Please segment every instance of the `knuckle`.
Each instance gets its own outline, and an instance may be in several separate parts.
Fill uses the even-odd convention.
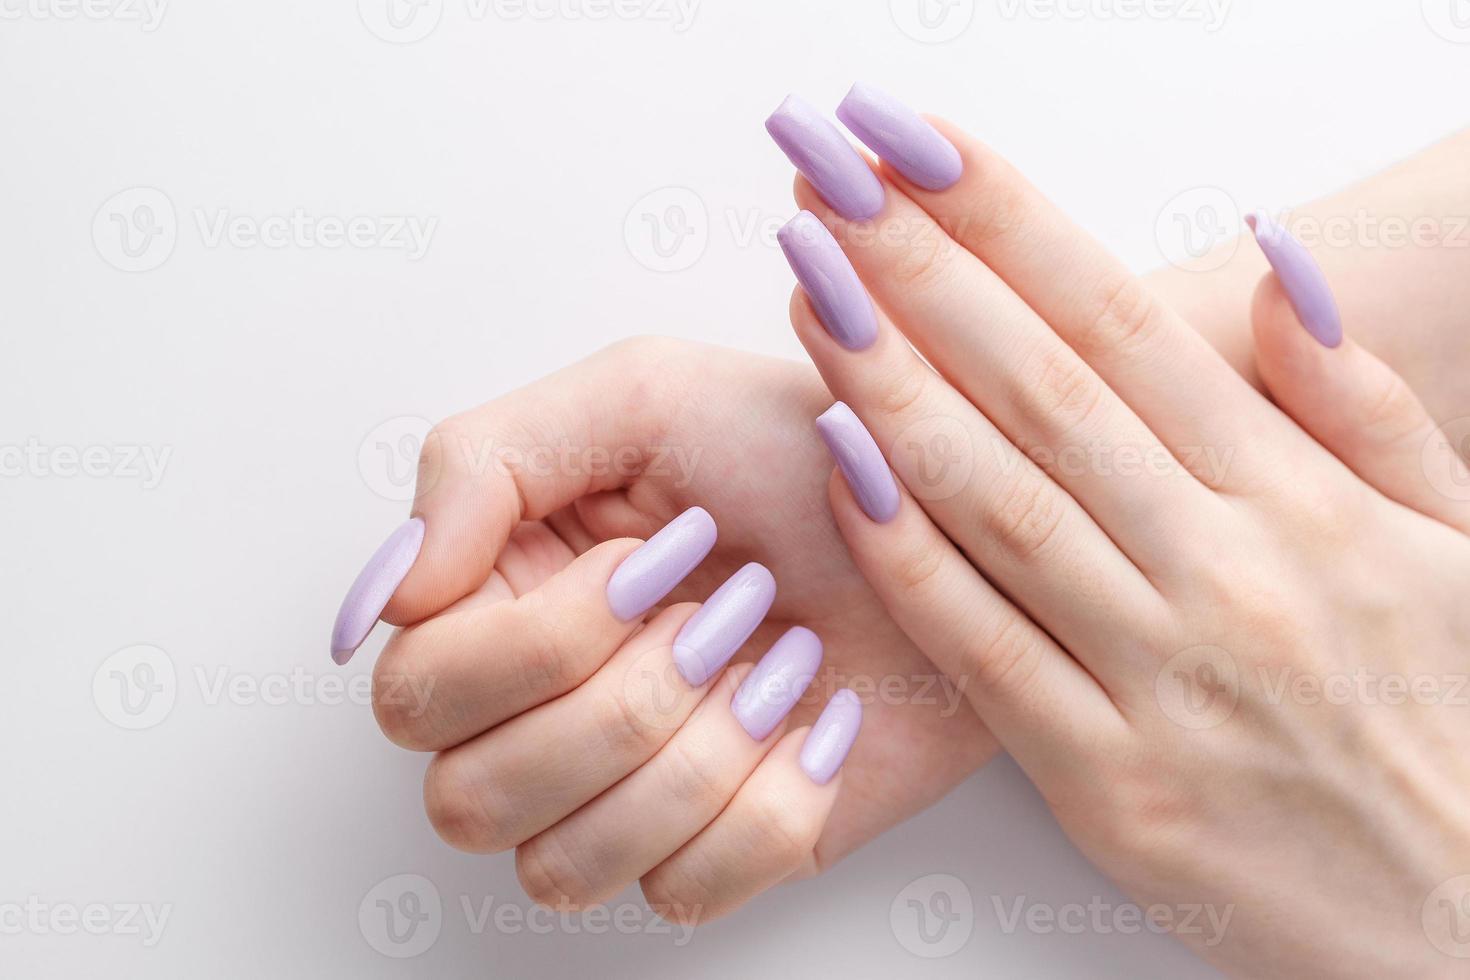
[[[1362,418],[1359,429],[1380,444],[1397,442],[1412,435],[1422,427],[1427,418],[1416,396],[1405,381],[1395,372],[1386,369],[1363,401]]]
[[[1042,663],[1043,648],[1026,623],[1019,616],[1012,616],[993,634],[982,638],[976,637],[964,655],[964,662],[971,665],[975,682],[987,690],[1014,696],[1027,690],[1037,676]]]
[[[676,738],[669,743],[667,764],[663,768],[665,798],[677,803],[681,810],[696,812],[717,812],[725,804],[728,794],[726,780],[721,778],[723,768],[715,763],[709,756],[695,752],[681,739]]]
[[[517,877],[524,891],[533,902],[548,907],[555,908],[588,904],[597,899],[589,880],[553,832],[546,832],[517,847],[515,859]]]
[[[1025,233],[1029,223],[1023,219],[1028,210],[1024,191],[1018,174],[997,158],[985,153],[985,171],[975,178],[978,185],[985,188],[984,199],[968,211],[954,231],[955,236],[977,251],[1012,242]]]
[[[659,728],[649,720],[658,717],[642,699],[639,685],[626,685],[624,690],[613,696],[602,698],[594,714],[594,727],[600,734],[608,758],[617,759],[643,758],[656,747],[661,735]],[[650,692],[650,697],[658,697],[655,693]]]
[[[1032,415],[1062,432],[1072,431],[1084,426],[1099,408],[1104,392],[1101,380],[1073,350],[1059,342],[1034,356],[1033,382],[1026,389]]]
[[[1085,353],[1106,352],[1113,356],[1126,356],[1127,352],[1143,345],[1155,335],[1161,322],[1161,307],[1144,284],[1134,276],[1124,275],[1104,282],[1097,290],[1096,312],[1086,333],[1078,339]]]
[[[714,893],[705,886],[681,871],[673,870],[671,864],[665,864],[651,871],[641,879],[640,886],[648,907],[665,920],[680,925],[698,925],[701,921],[703,910],[711,906]]]
[[[518,625],[507,633],[516,637],[516,669],[520,682],[526,691],[542,700],[564,693],[582,681],[575,671],[571,654],[572,647],[541,613],[539,606],[541,599],[539,593],[531,593],[516,600]]]
[[[375,664],[372,676],[372,707],[375,719],[380,729],[391,743],[412,751],[425,751],[445,747],[438,744],[440,727],[433,716],[434,702],[430,694],[434,685],[429,681],[431,677],[401,654],[393,656],[385,654]]]
[[[760,800],[752,817],[753,825],[760,837],[758,851],[766,856],[772,867],[787,871],[794,870],[802,865],[813,852],[820,834],[820,825],[790,799],[781,795],[770,794]]]
[[[953,254],[946,244],[945,237],[937,229],[925,223],[917,228],[914,234],[905,236],[903,241],[897,244],[895,250],[896,254],[889,274],[894,282],[909,289],[931,289],[941,285],[951,277],[953,269]]]
[[[918,595],[928,591],[937,579],[944,562],[944,553],[941,548],[929,546],[919,540],[909,540],[891,560],[892,577],[895,585],[907,596]]]
[[[487,811],[484,799],[456,753],[451,751],[440,754],[431,762],[425,775],[424,798],[426,812],[432,826],[440,838],[456,849],[473,853],[492,853],[504,849],[504,845],[495,838],[496,823]]]
[[[874,412],[881,417],[898,420],[906,418],[916,411],[929,392],[929,380],[921,367],[904,357],[902,366],[895,366],[875,379],[871,395],[871,402]]]
[[[1051,547],[1063,522],[1065,513],[1060,494],[1049,481],[1027,474],[1017,479],[981,516],[990,533],[1015,560],[1021,562],[1032,562]]]

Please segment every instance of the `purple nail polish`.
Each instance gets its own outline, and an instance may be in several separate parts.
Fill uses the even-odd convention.
[[[691,686],[699,687],[718,671],[745,643],[764,619],[774,600],[776,589],[774,578],[765,567],[757,563],[748,563],[723,583],[684,625],[674,639],[673,659],[680,673]]]
[[[717,531],[713,518],[702,508],[697,506],[688,509],[663,527],[623,561],[609,579],[606,591],[609,604],[615,616],[622,621],[631,620],[641,615],[670,593],[707,555],[716,543]]]
[[[822,644],[816,633],[797,625],[781,636],[742,683],[731,701],[732,713],[749,734],[758,741],[765,739],[791,710],[815,676],[822,658]]]
[[[1317,340],[1329,349],[1338,347],[1344,337],[1339,309],[1325,275],[1312,254],[1292,235],[1262,210],[1245,218],[1268,261],[1275,272],[1302,325]]]
[[[836,115],[857,138],[916,185],[930,191],[944,190],[959,180],[962,172],[962,162],[958,150],[931,125],[906,105],[874,87],[859,83],[853,86],[836,110]]]
[[[842,765],[858,735],[862,719],[862,706],[856,695],[850,689],[842,689],[833,696],[809,732],[800,752],[799,759],[801,767],[814,782],[822,786],[830,781]]]
[[[332,659],[339,664],[345,664],[369,634],[390,599],[415,562],[423,542],[425,525],[421,518],[411,518],[393,531],[368,561],[349,589],[339,609],[333,628],[331,642]]]
[[[899,505],[899,494],[895,479],[881,451],[864,425],[845,403],[838,401],[816,420],[816,426],[863,511],[877,523],[886,523],[896,515]]]
[[[856,221],[872,218],[883,208],[884,193],[881,183],[861,156],[834,126],[813,107],[792,94],[765,120],[766,129],[791,162],[812,184],[828,204],[846,219]]]
[[[806,211],[801,211],[779,230],[777,236],[781,249],[824,326],[837,342],[849,350],[861,350],[871,345],[877,336],[877,318],[872,302],[853,267],[832,235],[816,216]]]

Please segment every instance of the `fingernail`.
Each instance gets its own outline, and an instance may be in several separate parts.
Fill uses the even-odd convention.
[[[826,330],[843,347],[854,351],[868,348],[877,337],[877,319],[873,305],[856,272],[836,241],[821,221],[809,212],[801,211],[779,230],[777,236],[781,249]]]
[[[701,686],[728,661],[750,637],[769,611],[775,596],[776,584],[769,570],[757,563],[749,563],[741,568],[716,590],[683,626],[674,639],[673,659],[680,673],[691,686]]]
[[[1317,340],[1328,348],[1337,348],[1344,338],[1339,309],[1325,275],[1315,258],[1289,231],[1274,221],[1262,210],[1245,218],[1268,261],[1275,272],[1302,325]]]
[[[895,479],[881,451],[864,425],[845,403],[838,401],[816,420],[816,426],[863,511],[873,520],[884,524],[896,515],[899,504],[899,495]]]
[[[932,191],[944,190],[958,181],[962,172],[962,162],[958,150],[930,124],[900,101],[869,85],[858,83],[853,86],[836,110],[836,115],[858,139],[917,186]]]
[[[811,630],[798,626],[792,628],[780,637],[741,684],[731,702],[732,713],[752,738],[758,741],[765,739],[791,710],[815,676],[821,661],[823,649],[820,639]]]
[[[622,621],[631,620],[641,615],[669,594],[707,555],[716,543],[717,529],[712,517],[702,508],[697,506],[688,509],[663,527],[623,561],[609,579],[606,591],[609,604],[615,616]]]
[[[333,628],[331,642],[332,659],[339,664],[345,664],[369,634],[395,591],[412,567],[419,553],[425,533],[425,524],[421,518],[411,518],[394,530],[370,558],[349,589],[338,612]]]
[[[835,126],[810,105],[792,94],[765,120],[766,129],[791,162],[811,183],[827,203],[846,219],[856,221],[874,217],[882,208],[885,199],[882,185],[869,166]]]
[[[822,786],[830,781],[842,765],[857,737],[862,722],[862,707],[856,695],[850,689],[842,689],[833,696],[816,721],[803,744],[799,757],[801,767],[814,782]]]

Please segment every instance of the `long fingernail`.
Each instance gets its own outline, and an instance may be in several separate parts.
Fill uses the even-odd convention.
[[[787,631],[760,660],[738,689],[731,702],[732,713],[749,734],[758,741],[765,739],[791,710],[815,676],[821,661],[823,650],[821,641],[811,630],[798,626]]]
[[[1344,338],[1340,312],[1323,270],[1309,251],[1286,229],[1274,221],[1262,210],[1245,218],[1268,261],[1275,272],[1301,323],[1312,336],[1329,349],[1338,347]]]
[[[791,162],[811,183],[827,203],[846,219],[856,221],[874,217],[882,208],[885,199],[882,185],[869,166],[835,126],[813,107],[792,94],[765,120],[766,129]]]
[[[674,639],[673,659],[680,673],[691,686],[701,686],[736,653],[761,623],[774,601],[776,586],[770,571],[758,563],[748,563],[717,589],[683,626]]]
[[[368,635],[396,590],[411,569],[421,549],[425,531],[424,521],[420,518],[411,518],[393,531],[368,561],[349,589],[339,609],[332,632],[331,645],[332,659],[339,664],[345,664]]]
[[[833,696],[809,732],[800,752],[799,759],[801,767],[813,781],[820,785],[830,781],[842,765],[858,735],[862,719],[862,706],[856,695],[850,689],[842,689]]]
[[[895,479],[881,451],[864,425],[845,403],[837,401],[815,421],[818,430],[843,474],[858,504],[871,519],[879,523],[886,523],[896,515],[899,504],[899,495]]]
[[[782,251],[825,328],[838,343],[850,350],[861,350],[871,345],[877,336],[877,318],[872,302],[853,267],[834,238],[818,218],[807,211],[801,211],[779,230],[777,236]]]
[[[667,524],[624,560],[609,578],[606,593],[610,607],[618,620],[629,621],[641,615],[665,597],[704,559],[716,543],[717,529],[713,518],[702,507],[692,507]]]
[[[913,183],[926,190],[937,191],[946,189],[959,180],[963,167],[959,151],[930,124],[900,101],[869,85],[858,83],[853,86],[836,110],[836,115],[856,137]]]

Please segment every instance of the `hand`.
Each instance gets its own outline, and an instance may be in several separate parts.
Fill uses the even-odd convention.
[[[802,132],[792,156],[822,183],[797,183],[801,215],[781,235],[801,281],[792,322],[830,388],[858,417],[833,409],[820,422],[845,475],[831,482],[830,502],[855,558],[889,611],[921,648],[958,680],[1082,849],[1140,902],[1173,910],[1181,939],[1240,976],[1461,976],[1470,944],[1463,911],[1470,908],[1470,742],[1463,684],[1470,626],[1464,594],[1470,579],[1470,474],[1404,383],[1342,333],[1325,281],[1298,246],[1264,219],[1255,229],[1278,271],[1257,296],[1257,364],[1279,408],[1248,387],[1202,339],[989,150],[939,121],[937,131],[870,92],[857,89],[838,113],[885,161],[876,181],[864,162]],[[940,434],[963,479],[934,482],[925,449]],[[1210,913],[1180,929],[1189,908]]]
[[[523,390],[441,423],[425,444],[412,521],[350,596],[333,643],[340,660],[351,655],[391,593],[384,619],[407,627],[390,640],[375,669],[375,711],[388,738],[410,749],[441,751],[426,777],[426,804],[436,829],[454,845],[474,852],[519,847],[518,868],[531,897],[550,903],[596,901],[655,867],[704,826],[713,804],[752,786],[757,801],[798,800],[783,820],[729,821],[753,831],[737,846],[700,849],[706,873],[697,879],[677,873],[687,859],[643,880],[650,901],[707,919],[724,913],[786,873],[811,873],[935,801],[997,751],[971,707],[890,620],[849,558],[822,498],[829,466],[808,421],[830,397],[806,366],[667,339],[625,341]],[[630,690],[611,677],[671,636],[697,603],[749,560],[768,565],[778,586],[770,614],[738,660],[760,654],[794,624],[811,628],[826,646],[818,679],[786,723],[793,732],[811,723],[833,692],[851,686],[863,701],[863,734],[846,764],[832,815],[823,822],[837,783],[795,794],[794,746],[776,746],[771,778],[744,780],[781,734],[757,743],[734,726],[729,711],[731,676],[698,712],[693,694],[669,695],[670,725],[638,725],[624,754],[588,753],[595,718],[640,719]],[[609,614],[604,585],[622,557],[682,511],[698,504],[719,523],[719,543],[639,634]],[[724,753],[706,788],[667,778],[689,743]],[[751,859],[756,840],[782,833],[768,849],[769,863]],[[625,847],[631,833],[663,853]]]

